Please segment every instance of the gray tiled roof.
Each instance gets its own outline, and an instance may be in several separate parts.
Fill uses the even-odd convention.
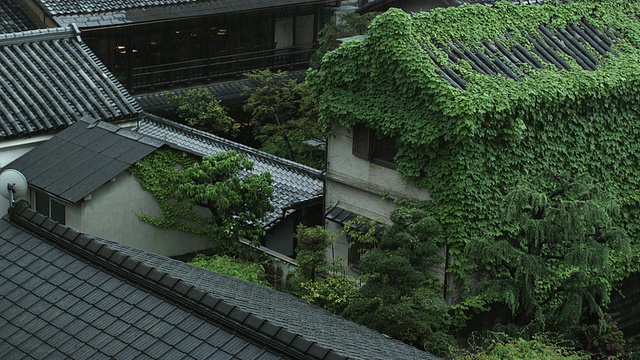
[[[79,38],[76,27],[35,30],[8,34],[0,34],[0,139],[56,131],[72,124],[87,115],[99,120],[114,122],[127,119],[141,115],[142,111],[139,105]]]
[[[95,27],[119,24],[133,23],[218,14],[238,12],[266,10],[276,7],[292,6],[328,2],[324,0],[79,0],[37,0],[44,9],[62,26],[75,23],[80,27]]]
[[[347,320],[289,294],[272,290],[252,283],[245,282],[142,250],[105,240],[96,238],[95,240],[112,248],[133,259],[174,277],[178,277],[187,284],[224,301],[242,311],[252,314],[289,333],[289,338],[293,339],[295,334],[320,347],[331,349],[338,355],[351,359],[398,359],[407,360],[420,359],[424,360],[437,359],[437,357],[370,329]]]
[[[497,75],[519,80],[526,76],[525,68],[542,69],[546,67],[556,68],[560,70],[568,70],[572,68],[565,59],[572,59],[583,69],[589,71],[596,70],[600,63],[599,58],[608,55],[615,55],[614,44],[621,37],[614,28],[601,31],[592,26],[587,18],[583,18],[581,21],[556,30],[552,30],[541,24],[535,33],[522,34],[528,44],[521,44],[513,39],[510,34],[504,34],[504,40],[498,39],[487,39],[480,44],[465,44],[459,40],[437,45],[448,55],[448,62],[453,63],[465,61],[476,71],[486,75]],[[439,61],[433,53],[429,51],[429,56],[439,69],[441,75],[455,87],[461,89],[465,89],[467,84],[462,73],[455,71],[446,63]]]
[[[9,166],[23,173],[31,186],[40,189],[65,200],[71,203],[77,202],[161,146],[161,142],[109,123],[81,120],[57,134],[51,139],[41,144],[13,162]]]
[[[19,1],[0,1],[0,33],[6,33],[19,32],[38,29],[44,27],[36,22],[33,18],[32,19]]]
[[[242,153],[254,163],[253,173],[269,172],[273,180],[273,196],[272,203],[275,210],[267,215],[267,219],[264,225],[268,227],[293,211],[289,207],[298,203],[322,196],[323,190],[322,171],[281,158],[277,157],[255,149],[226,139],[148,114],[147,119],[140,121],[137,132],[155,138],[180,149],[202,156],[233,150]]]
[[[184,280],[179,270],[170,274],[159,268],[127,255],[127,247],[113,248],[114,243],[90,238],[32,211],[24,201],[12,208],[13,216],[0,218],[0,359],[32,358],[111,359],[151,358],[182,359],[327,359],[345,359],[330,349],[247,311],[205,289],[198,289]],[[229,287],[228,292],[246,285],[243,281],[199,269],[201,273],[218,279],[217,285]],[[269,303],[269,297],[278,292],[257,286],[256,292],[242,294]],[[168,258],[146,253],[148,257],[173,262]],[[276,307],[287,307],[285,302],[270,304]],[[318,310],[308,305],[309,316]],[[183,263],[190,272],[194,268]]]

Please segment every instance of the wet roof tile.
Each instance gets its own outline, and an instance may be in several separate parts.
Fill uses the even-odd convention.
[[[317,4],[319,0],[80,0],[37,0],[41,7],[56,20],[59,25],[63,26],[74,23],[81,27],[93,27],[161,20],[236,12],[257,11],[280,7],[311,4]]]
[[[21,2],[15,1],[2,1],[0,4],[0,33],[8,33],[19,32],[38,29],[44,27],[39,24],[31,17],[23,6]]]
[[[50,140],[43,143],[10,164],[12,168],[22,172],[32,186],[59,197],[69,202],[74,203],[80,200],[161,146],[161,142],[148,138],[144,143],[142,137],[118,126],[96,126],[97,123],[83,119],[57,134]]]
[[[242,153],[254,163],[253,173],[269,172],[273,180],[273,196],[272,203],[274,210],[267,215],[267,219],[263,224],[267,229],[293,212],[291,208],[295,204],[321,197],[323,189],[322,171],[272,155],[244,145],[155,116],[148,114],[146,119],[140,122],[137,131],[141,134],[158,139],[170,145],[201,156],[233,150]]]
[[[115,122],[132,119],[141,115],[142,109],[117,80],[95,56],[82,40],[76,27],[35,30],[9,34],[0,34],[0,138],[21,137],[60,130],[87,116],[97,120]]]

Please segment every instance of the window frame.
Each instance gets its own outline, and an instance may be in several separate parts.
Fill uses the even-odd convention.
[[[357,157],[367,160],[375,164],[392,169],[396,169],[396,165],[395,160],[389,160],[389,157],[393,159],[397,153],[397,148],[395,139],[388,136],[379,136],[368,127],[361,124],[357,124],[352,127],[352,154]],[[383,154],[379,152],[391,149],[391,156],[388,151]]]
[[[32,208],[43,215],[48,217],[55,221],[57,221],[64,226],[66,223],[66,204],[52,196],[43,191],[36,189],[32,189]],[[42,200],[46,200],[46,205],[41,204]]]

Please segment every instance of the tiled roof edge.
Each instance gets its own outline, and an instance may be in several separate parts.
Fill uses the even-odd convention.
[[[31,209],[26,201],[21,200],[9,209],[11,221],[71,252],[87,261],[107,269],[126,279],[183,305],[253,340],[261,343],[296,359],[312,359],[329,360],[348,359],[332,350],[320,345],[235,306],[200,289],[131,257],[71,228],[61,224]]]
[[[99,69],[110,81],[108,83],[112,88],[113,92],[118,96],[123,103],[126,104],[127,110],[139,117],[143,115],[143,110],[140,104],[122,84],[121,82],[117,80],[115,76],[80,37],[80,31],[74,23],[70,26],[77,31],[79,43],[87,55]],[[131,116],[130,114],[123,114],[121,118],[127,118]],[[119,119],[113,119],[117,121]]]
[[[27,42],[46,41],[60,39],[70,38],[75,36],[79,36],[80,32],[76,26],[72,25],[67,27],[63,27],[39,29],[5,34],[0,34],[0,46],[5,46],[17,44],[23,44]]]
[[[84,123],[89,127],[98,127],[123,137],[131,139],[136,141],[156,148],[156,149],[161,147],[165,145],[163,142],[153,137],[147,135],[141,134],[138,132],[124,128],[110,122],[97,120],[97,121],[90,117],[84,117],[79,120]]]
[[[192,16],[194,10],[199,10],[199,12],[205,15],[217,14],[234,12],[234,7],[230,6],[220,8],[210,9],[210,4],[221,0],[196,0],[198,1],[167,3],[169,4],[141,4],[130,6],[113,6],[109,8],[94,9],[87,11],[70,11],[59,11],[39,1],[40,8],[44,9],[47,14],[57,19],[71,18],[90,15],[101,14],[123,14],[125,15],[138,12],[145,12],[150,14],[148,16],[155,15],[154,19],[161,15],[168,14],[162,18],[179,18]],[[296,6],[314,4],[324,4],[334,0],[299,0],[292,4],[276,5],[277,6]],[[256,6],[252,6],[247,10],[256,11],[264,10],[274,6],[269,4],[265,5],[260,1],[255,1]],[[186,9],[191,11],[183,13],[174,10],[182,10]]]
[[[182,132],[206,139],[212,142],[218,143],[245,153],[249,153],[257,157],[295,169],[320,179],[322,176],[322,171],[287,159],[282,158],[236,142],[231,141],[197,129],[168,120],[159,116],[148,113],[146,113],[146,121],[154,122],[163,126],[174,129],[176,131]]]

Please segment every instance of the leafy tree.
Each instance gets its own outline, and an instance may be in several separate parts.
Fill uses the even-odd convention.
[[[219,251],[231,253],[238,244],[237,239],[243,237],[256,241],[265,234],[260,222],[272,207],[270,200],[272,195],[271,178],[270,173],[250,174],[254,164],[243,155],[232,151],[214,154],[197,161],[191,158],[183,158],[179,153],[169,150],[160,150],[140,162],[132,171],[143,188],[151,192],[159,203],[162,213],[158,218],[143,214],[139,215],[141,219],[161,228],[173,228],[209,237],[219,247]],[[199,208],[209,212],[206,216]]]
[[[175,106],[177,114],[187,125],[221,136],[233,138],[239,134],[240,124],[228,115],[226,110],[208,89],[204,88],[199,89],[189,90],[183,95],[179,95],[168,92],[165,95],[169,102]]]
[[[428,273],[432,267],[442,261],[441,251],[433,239],[440,231],[440,225],[423,211],[415,208],[399,208],[391,214],[392,225],[388,227],[374,248],[364,253],[360,260],[360,267],[364,279],[359,298],[351,302],[346,309],[345,316],[359,323],[416,346],[424,346],[430,351],[441,354],[446,353],[454,340],[443,331],[447,326],[447,306],[440,291],[442,285]]]
[[[255,139],[261,143],[261,149],[272,154],[318,168],[322,166],[323,162],[322,152],[303,143],[307,140],[323,138],[317,123],[317,110],[310,96],[307,85],[289,77],[284,71],[273,72],[269,70],[257,70],[245,74],[252,83],[251,87],[245,87],[245,93],[249,96],[243,110],[251,114],[251,124],[253,128]]]
[[[346,13],[338,15],[334,15],[319,33],[319,46],[311,59],[312,64],[320,63],[324,54],[337,48],[341,43],[338,39],[365,34],[370,23],[379,13],[373,12],[362,14],[354,13]]]
[[[200,162],[178,170],[176,179],[177,185],[177,199],[195,205],[208,209],[212,215],[208,218],[208,233],[219,239],[224,239],[235,242],[238,238],[243,237],[255,240],[263,233],[260,224],[267,212],[273,210],[270,200],[272,196],[271,175],[267,173],[247,175],[253,168],[253,164],[244,155],[232,151],[210,155],[206,157]]]
[[[227,275],[246,281],[267,287],[269,287],[265,270],[262,264],[244,261],[230,256],[221,255],[207,256],[202,254],[198,254],[189,262],[190,264],[210,270],[219,273]]]
[[[624,256],[629,245],[629,240],[624,230],[616,224],[616,201],[586,178],[578,178],[554,174],[548,174],[531,183],[521,183],[508,194],[505,212],[505,227],[507,235],[498,239],[472,241],[465,250],[477,261],[481,269],[487,269],[488,278],[478,284],[477,291],[492,301],[506,304],[511,311],[514,323],[524,325],[532,323],[542,329],[557,331],[565,331],[578,324],[582,316],[591,314],[602,315],[604,306],[608,304],[612,283],[611,253],[615,249],[619,256]]]
[[[328,232],[324,228],[319,226],[311,227],[307,227],[300,223],[296,230],[296,237],[298,244],[296,259],[299,265],[297,271],[302,278],[307,281],[314,282],[318,277],[326,274],[326,250],[331,244],[333,240]]]

